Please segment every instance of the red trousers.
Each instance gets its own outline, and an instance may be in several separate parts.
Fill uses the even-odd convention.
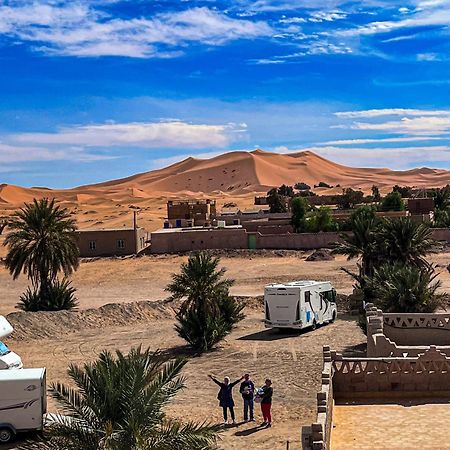
[[[272,422],[271,409],[271,403],[261,403],[261,409],[264,421],[265,422],[270,423]]]

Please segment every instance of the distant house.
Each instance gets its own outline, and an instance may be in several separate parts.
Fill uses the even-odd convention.
[[[127,227],[112,229],[90,229],[77,231],[77,240],[81,257],[120,256],[132,255],[140,253],[149,246],[149,233],[144,229],[139,227],[133,228],[128,228]]]
[[[216,216],[216,200],[205,199],[207,200],[187,200],[173,201],[171,200],[167,202],[167,222],[171,228],[172,227],[201,226],[209,225]]]

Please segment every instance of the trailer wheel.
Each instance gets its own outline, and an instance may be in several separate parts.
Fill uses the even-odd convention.
[[[0,431],[0,442],[3,443],[9,443],[13,436],[11,429],[7,428],[1,428]]]
[[[314,329],[315,331],[317,327],[317,323],[315,319],[314,318],[311,329],[314,331]]]
[[[333,323],[336,319],[336,312],[334,311],[332,315],[332,317],[330,321],[330,323]]]

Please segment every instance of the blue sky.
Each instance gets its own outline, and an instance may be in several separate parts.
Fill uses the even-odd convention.
[[[338,162],[356,166],[373,166],[403,169],[419,166],[450,168],[450,2],[446,0],[295,0],[203,0],[112,0],[56,1],[0,0],[0,182],[32,186],[68,187],[120,177],[165,166],[187,156],[209,157],[226,151],[262,149],[281,152],[309,149]]]

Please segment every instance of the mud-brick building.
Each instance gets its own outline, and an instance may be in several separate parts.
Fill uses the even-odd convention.
[[[77,240],[81,257],[91,257],[122,256],[139,254],[149,246],[149,233],[143,228],[138,227],[128,228],[127,227],[112,229],[99,229],[77,230]]]
[[[167,202],[167,222],[172,227],[199,226],[209,225],[216,217],[216,200],[205,199],[207,200],[185,200],[175,201],[171,200]]]

